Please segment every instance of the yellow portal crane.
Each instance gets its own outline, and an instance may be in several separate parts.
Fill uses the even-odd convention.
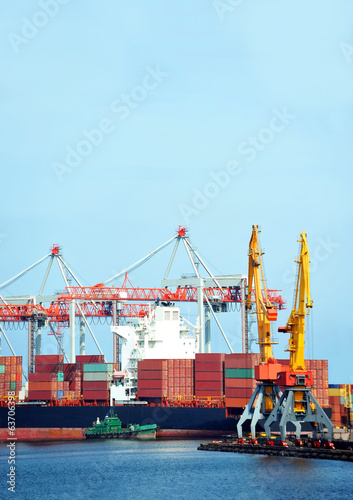
[[[305,336],[305,316],[309,314],[307,310],[313,307],[313,302],[310,295],[309,255],[307,241],[307,235],[301,232],[300,237],[301,249],[299,259],[296,261],[298,265],[297,279],[296,283],[295,292],[294,305],[287,323],[286,327],[280,327],[277,331],[290,333],[288,352],[290,352],[290,370],[296,372],[301,371],[306,372],[304,356]]]
[[[306,370],[304,355],[305,337],[305,317],[313,304],[310,294],[309,262],[309,252],[306,233],[301,233],[299,241],[301,245],[299,259],[297,260],[298,266],[294,305],[288,320],[286,327],[280,327],[278,331],[290,333],[289,345],[290,359],[289,367],[278,373],[278,384],[285,389],[279,400],[264,424],[267,436],[271,434],[271,426],[274,421],[279,422],[282,442],[285,441],[287,422],[292,423],[296,429],[296,437],[299,443],[303,423],[311,424],[314,439],[316,439],[318,430],[326,426],[328,434],[328,441],[325,446],[333,447],[331,443],[333,431],[333,425],[324,411],[311,392],[311,388],[313,384],[313,372]]]
[[[247,420],[251,420],[250,427],[252,436],[255,437],[257,423],[263,421],[267,415],[271,412],[282,393],[276,383],[278,372],[282,369],[282,365],[278,364],[273,354],[272,345],[276,343],[272,341],[271,334],[271,322],[277,320],[277,311],[274,307],[269,298],[266,286],[262,261],[263,252],[261,251],[258,234],[259,230],[257,225],[253,225],[249,248],[248,288],[247,309],[251,309],[252,287],[254,287],[258,332],[258,341],[260,348],[260,364],[255,367],[255,378],[258,382],[257,386],[249,401],[245,407],[237,425],[237,431],[240,442],[243,441],[242,427]]]

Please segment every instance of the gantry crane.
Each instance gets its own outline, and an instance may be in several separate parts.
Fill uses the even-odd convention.
[[[272,411],[278,399],[282,394],[276,383],[278,373],[282,367],[276,360],[273,354],[272,345],[275,344],[271,336],[271,323],[277,320],[277,311],[273,302],[271,302],[266,285],[262,257],[263,253],[260,248],[259,238],[258,234],[260,231],[257,225],[253,225],[249,248],[248,286],[247,309],[251,309],[251,294],[254,283],[255,304],[257,317],[258,337],[258,341],[260,349],[260,364],[255,367],[255,378],[258,382],[257,386],[254,392],[245,408],[241,417],[237,425],[238,438],[242,441],[242,426],[247,420],[251,420],[251,434],[255,439],[256,431],[256,424]]]
[[[284,392],[271,412],[264,425],[268,439],[270,439],[270,428],[274,421],[279,422],[282,443],[285,442],[287,423],[291,423],[295,426],[297,443],[300,443],[302,423],[311,423],[314,440],[317,440],[318,430],[326,425],[328,432],[328,441],[326,445],[331,447],[333,428],[332,423],[311,392],[311,388],[313,384],[313,372],[306,370],[304,357],[305,335],[305,319],[313,305],[310,294],[309,255],[306,233],[301,233],[298,241],[300,245],[300,254],[297,261],[298,267],[294,298],[294,305],[286,325],[277,329],[281,332],[286,332],[290,334],[288,351],[290,352],[290,358],[289,367],[278,374],[278,384],[284,388]]]

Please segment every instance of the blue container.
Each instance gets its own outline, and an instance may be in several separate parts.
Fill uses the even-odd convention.
[[[339,384],[329,384],[329,388],[337,389],[341,388],[339,386]]]
[[[59,390],[58,392],[57,390],[57,399],[63,398],[63,390]]]

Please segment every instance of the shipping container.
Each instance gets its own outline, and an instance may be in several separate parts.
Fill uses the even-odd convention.
[[[48,401],[52,399],[54,395],[52,392],[53,391],[29,391],[28,394],[28,400],[31,401]]]
[[[109,391],[83,391],[83,399],[88,401],[92,401],[96,400],[97,401],[108,400],[110,396],[109,393]]]
[[[174,360],[152,359],[144,359],[146,360],[139,361],[138,364],[138,370],[160,370],[164,369],[165,370],[168,368],[172,368],[174,365]]]
[[[255,390],[257,384],[255,379],[245,378],[225,378],[225,388],[245,388]]]
[[[247,398],[247,400],[249,400],[253,392],[251,389],[243,388],[226,388],[225,390],[225,394],[226,398],[230,397],[231,398],[235,397],[236,398]]]
[[[234,398],[226,397],[225,399],[225,403],[226,407],[231,408],[243,408],[247,405],[248,401],[248,398]]]
[[[254,353],[234,353],[230,354],[225,354],[225,368],[254,368],[255,365],[259,364],[260,360],[260,354]]]
[[[76,363],[86,363],[84,364],[91,363],[103,363],[105,362],[104,355],[77,355],[76,358]]]
[[[206,372],[195,372],[195,382],[198,381],[223,381],[223,372],[210,372],[204,371]]]
[[[148,398],[160,398],[164,396],[166,394],[164,393],[163,393],[162,389],[138,389],[137,395],[139,399]]]
[[[113,364],[111,363],[101,363],[99,364],[92,363],[88,364],[83,364],[83,372],[88,372],[92,373],[97,372],[112,372],[113,370]]]
[[[35,367],[35,372],[38,373],[54,373],[63,372],[63,363],[59,363],[55,364],[51,363],[52,364],[36,364]]]
[[[95,372],[89,373],[91,372],[85,372],[83,375],[83,380],[86,381],[101,381],[110,380],[112,379],[112,375],[111,373],[101,372]]]
[[[225,377],[228,378],[254,378],[254,369],[246,368],[238,368],[240,369],[232,368],[227,368],[225,371]]]
[[[217,390],[215,391],[223,392],[223,384],[222,382],[212,381],[195,381],[195,394],[199,392],[200,391],[205,391],[209,390],[212,391]]]
[[[195,361],[195,373],[199,371],[202,372],[202,371],[215,372],[223,372],[223,366],[224,368],[223,362],[205,362]]]
[[[102,390],[106,391],[109,390],[110,384],[109,382],[105,381],[97,381],[93,382],[89,381],[91,382],[83,382],[82,386],[82,390],[84,391],[95,390],[93,391]],[[72,384],[70,384],[70,390],[72,390]]]
[[[223,353],[195,353],[195,363],[199,362],[206,363],[212,363],[217,362],[215,363],[220,363],[224,362],[225,358],[225,354]]]
[[[64,356],[62,355],[36,355],[35,358],[35,364],[52,364],[63,363],[64,361]]]
[[[167,378],[171,378],[169,376],[169,370],[139,370],[138,373],[138,378],[139,380],[158,379],[162,379],[167,380]]]

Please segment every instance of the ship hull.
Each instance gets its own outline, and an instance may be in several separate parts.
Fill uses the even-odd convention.
[[[121,420],[124,427],[132,423],[141,425],[156,424],[158,428],[157,437],[168,438],[183,438],[216,437],[236,430],[236,419],[227,417],[226,408],[201,408],[134,406],[127,406],[115,406],[114,410]],[[83,429],[91,426],[98,416],[102,421],[111,408],[106,406],[64,406],[60,407],[22,406],[16,406],[16,426],[15,437],[20,441],[60,440],[83,439]],[[5,441],[8,437],[7,424],[8,410],[3,406],[0,410],[0,440]]]
[[[8,407],[0,407],[0,441],[4,441],[14,437],[19,441],[75,440],[84,439],[83,430],[91,425],[99,417],[102,421],[111,408],[113,408],[125,427],[133,423],[141,425],[157,424],[157,438],[214,438],[226,434],[232,434],[236,432],[237,417],[241,415],[242,409],[232,409],[233,416],[229,417],[226,408],[174,407],[160,407],[127,405],[111,407],[105,406],[24,406],[16,406],[15,425],[15,436],[10,436],[8,432]],[[324,411],[331,417],[331,408]],[[276,422],[273,427],[274,432],[278,430]]]

